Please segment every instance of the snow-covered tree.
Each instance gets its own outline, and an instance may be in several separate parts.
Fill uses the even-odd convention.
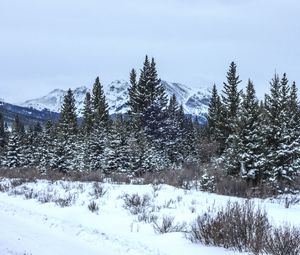
[[[100,82],[99,77],[97,77],[93,86],[92,93],[92,99],[93,119],[93,123],[96,128],[103,127],[108,127],[109,123],[109,113],[108,106],[104,92],[102,84]]]
[[[81,128],[83,134],[88,135],[92,132],[93,126],[93,112],[92,105],[91,96],[89,92],[87,92],[85,98],[84,102],[83,117]]]

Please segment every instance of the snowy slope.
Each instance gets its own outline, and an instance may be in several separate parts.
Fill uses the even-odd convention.
[[[47,109],[53,112],[60,112],[64,97],[68,91],[60,89],[55,89],[48,94],[40,98],[28,100],[20,104],[20,105],[24,107],[33,108],[39,110]],[[79,87],[77,88],[73,91],[76,102],[76,107],[78,111],[79,113],[83,107],[84,98],[87,91],[89,91],[88,88],[84,87]]]
[[[0,255],[6,255],[10,254],[17,255],[30,254],[34,255],[47,254],[64,255],[68,254],[77,255],[87,254],[92,255],[96,254],[115,255],[119,254],[140,255],[180,255],[184,254],[193,255],[203,254],[207,255],[242,254],[216,247],[207,247],[200,244],[194,244],[185,238],[184,233],[179,232],[162,234],[155,233],[151,224],[143,221],[139,221],[137,215],[132,215],[124,206],[123,195],[136,193],[140,195],[148,194],[155,209],[152,213],[157,216],[159,221],[166,215],[175,217],[176,222],[185,222],[189,224],[200,214],[207,212],[208,207],[215,208],[226,205],[227,201],[242,201],[243,199],[228,197],[191,190],[187,191],[162,184],[158,190],[149,185],[128,185],[102,184],[107,192],[102,196],[97,198],[93,193],[93,183],[86,183],[59,181],[55,182],[41,181],[26,183],[16,187],[10,187],[11,180],[4,179],[0,181],[1,188],[6,187],[6,192],[0,194]],[[300,227],[300,205],[293,205],[290,209],[286,209],[281,201],[260,200],[256,198],[255,202],[266,209],[273,224],[291,223],[296,226]],[[72,204],[67,207],[60,207],[53,202],[56,199],[63,199],[72,196]],[[95,214],[88,210],[88,205],[93,199],[99,207],[99,211]]]
[[[207,89],[200,89],[198,90],[192,89],[182,84],[163,81],[162,82],[169,97],[174,94],[175,94],[180,104],[184,106],[185,113],[199,116],[207,113],[208,106],[210,95],[210,91]],[[104,89],[109,107],[110,114],[123,113],[127,112],[128,109],[126,103],[128,100],[128,93],[129,83],[123,80],[116,80],[107,85],[104,86]],[[31,107],[35,109],[41,110],[45,108],[55,112],[59,112],[63,102],[63,98],[66,93],[66,91],[59,89],[55,89],[47,95],[40,98],[28,100],[22,103],[21,106],[27,107]],[[82,112],[84,99],[86,92],[91,90],[85,87],[79,87],[74,90],[74,95],[75,95],[77,111],[79,114]]]

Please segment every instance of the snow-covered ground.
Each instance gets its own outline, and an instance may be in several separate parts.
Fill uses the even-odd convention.
[[[94,183],[85,183],[60,181],[56,182],[40,181],[11,186],[11,180],[3,179],[0,182],[0,188],[4,192],[0,192],[0,254],[41,255],[53,254],[74,255],[92,254],[114,255],[118,254],[141,255],[180,255],[185,254],[194,255],[203,254],[207,255],[226,254],[240,254],[240,253],[215,247],[206,247],[200,244],[193,243],[186,238],[183,232],[160,234],[156,233],[150,219],[157,217],[157,223],[161,222],[163,216],[173,216],[175,223],[186,223],[187,227],[196,219],[197,215],[213,210],[226,205],[228,201],[241,201],[241,198],[228,197],[192,190],[184,190],[165,185],[158,186],[146,185],[120,185],[105,183],[95,188]],[[284,224],[288,223],[300,227],[300,204],[292,205],[287,209],[284,204],[284,199],[266,200],[254,199],[255,203],[266,209],[272,224]],[[145,213],[133,214],[124,206],[124,194],[132,195],[136,193],[142,197],[146,194],[150,198],[148,204],[143,208]],[[99,212],[91,212],[88,207],[94,200],[99,208]],[[63,207],[59,205],[68,205]]]

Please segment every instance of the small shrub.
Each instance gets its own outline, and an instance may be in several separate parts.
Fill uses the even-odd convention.
[[[73,196],[69,194],[67,197],[63,198],[59,198],[54,200],[55,204],[61,207],[67,207],[72,205],[74,201],[74,197]]]
[[[174,217],[167,216],[163,217],[161,224],[160,222],[159,224],[157,220],[153,222],[153,228],[155,232],[161,234],[173,232],[181,232],[185,231],[186,224],[185,223],[179,224],[180,223],[174,224]]]
[[[160,184],[154,184],[156,183],[152,184],[153,194],[154,197],[157,197],[158,196],[158,192],[162,189],[162,185]]]
[[[126,194],[124,196],[123,194],[124,205],[123,207],[128,210],[133,214],[136,215],[143,212],[145,209],[151,205],[150,200],[151,202],[151,198],[146,194],[142,197],[137,194],[131,194],[133,195]]]
[[[0,184],[0,192],[7,192],[9,189],[9,185],[5,184]]]
[[[24,194],[26,199],[31,199],[35,196],[34,195],[33,189],[30,189],[26,191],[25,192]]]
[[[265,239],[270,230],[270,225],[266,213],[259,208],[256,209],[251,202],[248,201],[243,204],[235,203],[229,203],[226,207],[219,210],[215,216],[211,214],[205,214],[197,218],[196,222],[192,226],[189,238],[194,242],[200,242],[206,245],[220,246],[226,248],[231,248],[240,251],[250,251],[256,254],[260,252],[263,248]]]
[[[113,183],[120,184],[130,184],[131,180],[130,181],[130,176],[126,175],[128,174],[120,173],[112,173],[112,174],[108,176],[110,177]]]
[[[300,202],[300,198],[297,196],[291,196],[289,197],[285,197],[284,204],[285,208],[290,208],[291,205],[295,205],[299,203]]]
[[[140,222],[151,223],[157,221],[158,217],[155,215],[146,211],[145,209],[143,212],[138,215],[138,221]]]
[[[11,188],[14,188],[20,186],[25,183],[28,182],[24,179],[14,179],[10,181],[11,185]]]
[[[99,208],[95,201],[91,201],[89,205],[88,204],[88,209],[92,212],[98,212],[99,210]]]
[[[47,194],[42,193],[42,195],[41,193],[38,197],[38,201],[41,203],[48,203],[52,201],[53,200],[53,196],[52,195],[47,193]]]
[[[175,201],[173,199],[169,199],[169,200],[164,202],[163,208],[167,208],[171,209],[173,204],[174,205],[175,205]]]
[[[230,176],[218,176],[215,182],[215,192],[218,194],[230,196],[247,197],[248,197],[248,186],[245,180],[237,179],[236,177]]]
[[[287,226],[283,226],[283,227],[274,228],[271,234],[268,235],[266,239],[266,244],[264,250],[267,254],[276,255],[299,255],[300,253],[300,230],[294,227]]]
[[[90,195],[94,196],[96,200],[97,199],[102,197],[107,193],[107,189],[105,189],[105,187],[101,184],[97,182],[94,182],[93,185],[93,191]]]

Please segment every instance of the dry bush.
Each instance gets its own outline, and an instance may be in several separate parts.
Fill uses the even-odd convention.
[[[144,222],[149,224],[150,223],[157,221],[158,217],[150,212],[146,210],[145,210],[139,214],[137,218],[139,222]]]
[[[107,176],[110,178],[113,183],[120,184],[130,184],[131,179],[129,175],[128,177],[128,174],[122,173],[113,173]]]
[[[55,204],[61,207],[67,207],[71,206],[74,202],[75,201],[75,197],[73,195],[69,194],[66,197],[62,198],[55,198],[54,200]]]
[[[26,168],[16,168],[12,169],[6,168],[1,168],[0,171],[0,177],[12,179],[16,178],[20,179],[24,179],[28,181],[33,181],[40,178],[41,177],[41,173],[35,168],[31,168],[30,167]]]
[[[0,183],[0,192],[7,192],[9,189],[10,188],[8,184],[4,184]]]
[[[273,229],[272,233],[268,234],[266,240],[266,244],[264,250],[267,254],[276,255],[299,255],[300,253],[300,230],[294,227],[289,226],[287,225],[288,226],[283,226],[276,228]]]
[[[88,206],[88,209],[92,212],[98,212],[99,210],[99,208],[96,202],[95,201],[91,201]]]
[[[225,248],[229,248],[240,251],[250,251],[257,254],[264,248],[264,241],[271,228],[266,213],[259,208],[255,208],[252,202],[248,201],[243,204],[235,203],[228,203],[226,207],[219,210],[215,216],[210,214],[205,214],[197,218],[196,222],[192,225],[191,232],[188,238],[194,242],[200,242],[206,245],[220,246]]]
[[[104,177],[101,171],[85,172],[73,171],[75,172],[71,172],[65,173],[64,179],[71,181],[91,182],[93,181],[96,182],[103,182],[103,177]]]
[[[54,199],[52,194],[47,193],[43,194],[43,193],[38,196],[38,201],[41,203],[48,203],[53,201]]]
[[[155,232],[161,234],[173,232],[184,232],[186,227],[186,225],[185,223],[179,224],[181,223],[174,224],[174,217],[166,216],[164,217],[163,218],[161,223],[159,223],[156,219],[153,223],[153,228]]]
[[[93,185],[93,191],[94,192],[90,193],[90,195],[95,197],[95,199],[98,199],[102,197],[107,193],[107,189],[105,189],[105,188],[102,184],[98,182],[94,182]]]
[[[142,197],[137,194],[131,194],[133,195],[126,194],[122,196],[124,203],[123,207],[128,210],[133,214],[136,215],[145,212],[145,210],[151,206],[151,198],[146,194]]]
[[[291,205],[295,205],[300,203],[300,197],[298,196],[288,196],[290,197],[285,197],[284,202],[285,209],[286,207],[287,209],[290,208]]]
[[[167,184],[176,187],[181,188],[188,189],[192,188],[195,182],[195,180],[198,180],[203,173],[203,170],[197,164],[191,163],[190,164],[186,164],[180,168],[170,169],[166,169],[160,172],[153,172],[147,173],[143,175],[145,185],[146,184],[152,184],[156,185],[161,184]]]
[[[230,196],[247,197],[248,197],[249,192],[248,191],[249,189],[246,181],[241,179],[237,179],[236,177],[228,176],[218,176],[215,181],[215,192],[218,194]]]
[[[37,168],[30,167],[28,168],[12,168],[14,169],[2,168],[0,170],[0,177],[8,178],[13,179],[11,178],[16,178],[23,179],[27,181],[33,181],[39,179],[44,179],[52,181],[62,180],[77,181],[81,181],[86,182],[95,181],[99,182],[103,181],[103,175],[100,171],[98,172],[80,172],[76,171],[72,172],[65,172],[54,170],[52,170],[42,171]]]

